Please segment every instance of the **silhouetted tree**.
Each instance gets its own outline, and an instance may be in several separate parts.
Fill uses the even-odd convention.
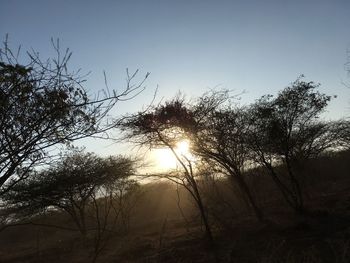
[[[53,152],[57,153],[57,148],[69,144],[78,139],[94,136],[107,137],[107,131],[114,127],[114,123],[107,116],[115,106],[117,102],[131,99],[144,89],[143,84],[148,75],[137,84],[133,83],[136,77],[137,71],[133,74],[127,74],[127,87],[118,93],[114,90],[110,92],[107,86],[102,95],[98,95],[94,98],[89,97],[86,90],[82,85],[85,80],[81,73],[68,70],[68,63],[72,53],[67,49],[62,55],[58,42],[52,42],[57,55],[54,59],[42,60],[37,52],[27,52],[27,60],[25,65],[18,61],[18,56],[13,53],[5,40],[3,49],[0,49],[0,195],[9,189],[20,180],[31,174],[35,166],[48,162]],[[11,184],[5,184],[11,178],[17,180],[11,180]],[[54,147],[56,151],[51,151]]]
[[[91,196],[88,212],[90,217],[94,220],[94,228],[92,229],[93,235],[93,247],[92,262],[96,262],[111,238],[120,234],[124,235],[128,233],[131,213],[141,195],[141,191],[139,191],[139,186],[135,180],[132,180],[128,177],[122,176],[111,184],[108,184],[98,188]]]
[[[243,174],[251,161],[250,157],[250,153],[247,147],[244,135],[248,128],[249,123],[242,109],[238,107],[234,107],[229,91],[224,90],[220,91],[213,91],[205,94],[195,102],[190,103],[186,103],[183,99],[178,97],[171,101],[166,103],[163,110],[166,114],[168,129],[181,130],[184,138],[188,138],[191,142],[192,148],[192,153],[211,167],[215,167],[216,172],[226,175],[231,181],[241,192],[242,199],[252,208],[254,213],[258,220],[262,220],[263,216],[247,183]]]
[[[245,169],[247,169],[251,163],[250,153],[246,141],[245,134],[249,128],[249,124],[244,113],[244,109],[234,105],[230,97],[229,91],[214,91],[203,95],[191,109],[191,114],[194,122],[192,126],[186,129],[193,143],[193,152],[209,164],[213,164],[216,170],[219,170],[229,178],[233,184],[238,186],[238,188],[241,192],[241,198],[252,208],[257,219],[261,221],[263,217],[262,211],[260,210],[243,174]]]
[[[297,213],[304,213],[304,200],[302,190],[298,176],[298,171],[309,158],[315,157],[326,150],[338,146],[340,130],[338,124],[323,122],[318,120],[319,116],[323,112],[331,98],[316,91],[317,86],[312,82],[306,82],[298,79],[291,86],[284,89],[274,98],[270,95],[264,96],[253,105],[248,112],[250,115],[250,127],[246,134],[249,141],[249,148],[254,153],[254,157],[256,161],[267,168],[272,178],[281,191],[285,199],[288,203]],[[276,166],[283,165],[286,169],[286,176],[281,176],[277,171]]]
[[[21,181],[16,184],[2,196],[2,205],[13,219],[17,218],[21,219],[30,217],[53,209],[57,209],[68,213],[83,236],[85,237],[87,232],[87,218],[92,206],[92,214],[98,213],[97,198],[103,198],[108,199],[108,206],[104,203],[105,220],[109,215],[113,205],[111,201],[114,197],[114,192],[117,186],[120,181],[126,181],[133,173],[134,162],[128,158],[118,157],[101,158],[91,153],[84,153],[75,151],[64,157],[61,161],[47,169],[36,173]],[[96,218],[97,225],[101,227],[101,212]],[[114,207],[118,215],[119,216],[120,211]]]
[[[130,223],[131,217],[135,207],[142,197],[143,193],[142,189],[136,180],[132,180],[129,178],[121,178],[113,184],[108,187],[108,191],[113,193],[113,207],[114,212],[118,215],[122,231],[125,233],[128,233],[130,229]]]
[[[182,100],[178,97],[172,101],[150,108],[148,111],[132,115],[127,117],[118,125],[125,134],[125,138],[132,142],[142,146],[146,146],[152,148],[167,148],[172,152],[179,164],[180,169],[156,175],[172,181],[179,185],[183,186],[190,194],[194,201],[198,209],[205,227],[206,235],[209,241],[212,242],[213,238],[206,209],[197,182],[197,173],[194,166],[194,161],[175,150],[176,146],[178,142],[188,139],[184,131],[183,127],[192,127],[194,123],[191,115],[183,105]]]

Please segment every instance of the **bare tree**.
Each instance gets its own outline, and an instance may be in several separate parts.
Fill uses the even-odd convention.
[[[111,238],[128,235],[132,213],[139,199],[143,195],[137,182],[127,177],[120,177],[118,180],[98,188],[91,196],[91,200],[89,204],[88,213],[89,218],[94,222],[94,226],[91,230],[93,242],[92,262],[96,262],[99,257],[108,244]]]
[[[6,39],[0,52],[0,195],[9,190],[14,184],[30,175],[36,166],[48,162],[52,156],[52,150],[68,145],[74,141],[82,138],[95,136],[107,138],[109,129],[114,128],[114,123],[109,116],[118,101],[124,101],[132,99],[144,89],[143,85],[149,73],[139,81],[136,80],[138,71],[131,74],[127,73],[126,87],[118,92],[114,90],[109,90],[108,86],[93,98],[89,97],[83,85],[86,77],[78,71],[70,71],[67,66],[72,54],[68,49],[62,53],[58,42],[51,41],[57,57],[42,60],[37,52],[33,51],[27,52],[23,63],[19,62],[19,52],[15,53],[10,48]],[[8,184],[9,179],[17,179]]]
[[[189,192],[197,207],[205,227],[206,236],[210,242],[214,242],[208,216],[197,181],[198,174],[194,166],[194,160],[187,156],[176,151],[176,144],[181,141],[188,139],[182,127],[184,125],[192,126],[192,119],[186,108],[184,108],[179,98],[161,105],[151,108],[146,112],[140,113],[127,117],[119,124],[119,128],[124,132],[125,138],[141,146],[146,146],[152,148],[160,148],[164,147],[169,149],[175,157],[180,167],[175,171],[171,171],[157,175],[184,187]]]

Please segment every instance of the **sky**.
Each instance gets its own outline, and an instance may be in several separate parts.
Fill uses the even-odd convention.
[[[344,66],[347,61],[347,51],[350,47],[350,0],[296,0],[292,1],[274,0],[233,0],[229,1],[219,0],[159,0],[97,1],[81,0],[71,1],[31,0],[0,0],[0,38],[5,39],[5,35],[9,34],[10,46],[15,47],[21,45],[23,50],[32,48],[40,52],[43,59],[53,55],[53,50],[50,44],[50,38],[59,38],[62,48],[68,47],[73,53],[70,63],[72,69],[82,68],[82,72],[90,72],[85,87],[93,94],[104,88],[103,70],[106,72],[110,88],[121,90],[125,87],[126,67],[131,71],[139,69],[140,80],[148,72],[152,72],[146,83],[147,89],[139,96],[131,101],[118,105],[118,113],[135,112],[140,110],[151,101],[156,87],[158,87],[157,100],[170,98],[180,91],[191,97],[200,95],[211,88],[222,88],[231,89],[239,93],[245,90],[241,103],[249,103],[265,94],[275,94],[298,78],[300,74],[305,74],[305,80],[320,83],[320,91],[332,95],[339,95],[330,104],[324,118],[340,118],[350,115],[350,89],[345,87],[344,82],[350,81]]]

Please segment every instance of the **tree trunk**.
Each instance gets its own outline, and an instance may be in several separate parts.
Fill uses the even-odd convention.
[[[290,169],[290,168],[287,164],[287,168],[291,185],[291,189],[283,183],[282,182],[278,177],[274,169],[270,164],[266,163],[264,163],[265,167],[269,170],[270,175],[277,186],[288,205],[293,209],[295,213],[300,214],[304,214],[305,212],[303,201],[303,198],[300,186],[294,175]]]
[[[258,206],[255,199],[252,194],[247,184],[241,174],[236,173],[236,174],[231,173],[231,175],[232,179],[236,182],[241,190],[248,200],[248,202],[252,209],[255,216],[259,222],[263,221],[264,219],[263,213],[259,207]]]
[[[292,191],[295,196],[295,201],[294,208],[295,212],[299,214],[303,214],[305,213],[304,202],[302,193],[300,185],[298,180],[295,176],[291,166],[289,158],[286,158],[286,164],[290,181],[291,182],[292,190]]]
[[[202,218],[205,228],[205,230],[206,236],[211,246],[212,244],[213,246],[214,242],[213,236],[211,230],[211,229],[206,211],[205,210],[202,200],[197,184],[193,177],[194,176],[189,176],[189,181],[194,192],[190,194],[192,194],[196,202]]]
[[[201,217],[203,221],[205,228],[205,230],[206,236],[208,240],[211,245],[215,242],[214,241],[212,234],[211,229],[208,218],[207,214],[204,207],[200,196],[198,196],[198,199],[196,199],[197,204],[201,214]]]

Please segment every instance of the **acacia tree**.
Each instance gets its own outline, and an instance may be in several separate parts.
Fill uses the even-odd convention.
[[[242,109],[233,105],[232,98],[229,91],[223,90],[221,91],[212,91],[203,95],[195,102],[189,103],[185,103],[184,99],[178,97],[171,101],[165,104],[164,109],[166,116],[165,121],[168,126],[167,129],[181,130],[184,138],[188,138],[191,142],[192,148],[192,153],[199,159],[211,167],[215,167],[216,172],[226,175],[235,186],[236,184],[241,193],[241,197],[253,211],[259,221],[263,220],[263,215],[256,202],[255,198],[248,185],[244,176],[244,171],[251,162],[250,153],[246,146],[245,133],[247,131],[249,123]]]
[[[113,209],[115,213],[115,219],[119,217],[120,211],[114,205],[113,201],[119,182],[126,182],[130,176],[134,174],[134,162],[128,158],[118,157],[101,158],[91,153],[76,152],[76,151],[64,157],[61,161],[47,169],[39,172],[17,183],[8,191],[2,197],[2,205],[6,211],[6,215],[11,215],[12,220],[17,218],[21,219],[31,217],[53,209],[66,212],[71,218],[82,235],[85,237],[88,229],[88,219],[94,218],[98,227],[97,230],[102,232],[107,226],[107,222],[101,219],[107,220]],[[102,209],[98,204],[99,201],[104,211],[103,216],[100,211]]]
[[[246,144],[245,134],[249,128],[249,124],[244,113],[244,109],[234,105],[230,99],[230,92],[226,90],[221,91],[213,91],[203,95],[191,109],[191,113],[194,123],[191,127],[185,128],[194,145],[193,152],[202,158],[205,162],[213,165],[230,179],[233,184],[238,186],[242,198],[253,211],[256,217],[259,221],[263,220],[263,214],[258,206],[254,196],[246,181],[244,171],[251,163],[250,153]]]
[[[165,178],[185,188],[189,193],[193,199],[197,207],[205,227],[205,232],[209,242],[213,242],[213,237],[206,209],[198,185],[197,179],[198,173],[194,166],[194,160],[176,151],[176,146],[178,142],[188,139],[184,131],[184,127],[192,127],[194,123],[191,115],[183,105],[181,98],[177,98],[172,101],[167,102],[163,105],[159,105],[151,108],[146,112],[139,113],[131,116],[126,117],[123,121],[119,123],[119,127],[125,134],[124,138],[141,146],[146,146],[152,148],[168,148],[173,154],[180,165],[180,169],[156,175],[160,177]]]
[[[248,145],[253,154],[253,156],[257,162],[267,168],[272,178],[280,190],[288,204],[298,213],[304,213],[304,201],[302,189],[298,175],[302,167],[308,159],[313,158],[328,149],[335,148],[340,143],[339,137],[344,130],[341,122],[323,122],[318,120],[320,114],[323,112],[331,98],[326,95],[316,91],[317,86],[312,82],[306,82],[299,79],[290,86],[284,89],[274,98],[270,95],[264,96],[260,99],[247,111],[250,116],[250,128],[247,134]],[[276,168],[281,165],[286,168],[286,175],[280,174]]]
[[[85,78],[79,71],[68,71],[68,63],[72,53],[68,49],[62,54],[58,42],[52,42],[57,57],[46,60],[42,60],[36,51],[27,52],[26,62],[20,62],[17,55],[8,47],[8,41],[6,40],[3,47],[0,51],[0,195],[7,191],[20,180],[31,174],[35,166],[48,162],[52,156],[51,150],[68,144],[79,139],[92,136],[107,137],[107,133],[115,124],[107,117],[118,101],[130,100],[144,89],[143,84],[149,73],[140,81],[136,81],[137,70],[133,75],[128,73],[126,87],[117,94],[117,90],[110,91],[107,86],[102,95],[98,95],[94,97],[89,97],[83,85]],[[5,182],[15,178],[10,184]]]

